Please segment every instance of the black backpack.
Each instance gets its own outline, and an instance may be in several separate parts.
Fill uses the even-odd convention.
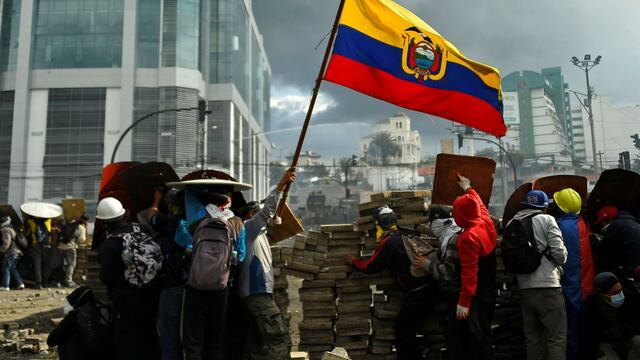
[[[506,271],[513,274],[528,274],[534,272],[540,265],[543,254],[537,248],[533,232],[532,218],[542,213],[534,213],[522,218],[513,218],[507,225],[504,231],[501,246],[503,261]]]
[[[109,306],[96,301],[95,303],[86,305],[80,308],[76,317],[77,333],[77,338],[81,345],[88,355],[96,356],[94,358],[104,358],[103,354],[111,351],[113,344],[110,342],[113,336],[112,325],[112,312]]]
[[[76,221],[72,221],[65,224],[62,229],[61,234],[61,242],[65,244],[68,244],[72,242],[75,238],[75,233],[79,225],[80,224]]]

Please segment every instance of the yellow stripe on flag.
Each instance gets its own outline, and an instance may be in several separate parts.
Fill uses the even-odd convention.
[[[379,41],[398,48],[403,48],[403,40],[402,35],[405,29],[415,26],[430,37],[440,40],[439,42],[445,44],[448,55],[447,61],[457,63],[473,71],[486,85],[499,90],[501,89],[499,72],[496,68],[468,59],[451,43],[444,38],[434,29],[414,14],[391,0],[346,0],[342,15],[339,23],[348,26]]]

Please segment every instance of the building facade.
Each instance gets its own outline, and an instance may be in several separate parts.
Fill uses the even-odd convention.
[[[360,143],[360,155],[361,159],[374,159],[381,156],[374,151],[370,151],[374,138],[375,134],[386,132],[390,134],[392,140],[399,148],[399,154],[389,159],[389,164],[393,165],[398,164],[417,164],[421,159],[422,144],[420,135],[417,130],[411,130],[411,120],[407,115],[400,113],[386,119],[380,120],[374,124],[374,134],[361,138]]]
[[[573,134],[571,128],[572,123],[568,90],[568,86],[564,81],[560,67],[542,69],[540,73],[532,71],[515,72],[503,77],[502,84],[505,98],[509,99],[505,104],[505,109],[508,104],[511,113],[517,113],[518,117],[512,116],[506,120],[514,122],[509,125],[507,137],[524,155],[541,162],[553,162],[560,165],[571,166],[574,156],[574,152],[570,145]]]
[[[632,161],[640,159],[640,153],[639,149],[635,148],[631,135],[640,134],[640,105],[624,106],[614,106],[606,96],[597,96],[592,103],[597,160],[601,169],[606,169],[618,167],[619,152],[629,151]],[[593,159],[591,135],[591,129],[587,111],[583,109],[575,111],[582,111],[585,157],[588,164],[592,163]]]
[[[116,143],[125,130],[138,119],[155,112],[164,111],[135,126],[123,140],[115,156],[116,161],[161,161],[172,165],[180,176],[199,167],[223,169],[241,181],[253,184],[255,188],[247,197],[258,198],[265,196],[269,184],[265,164],[269,163],[271,144],[264,134],[270,128],[270,67],[261,36],[252,13],[251,0],[0,0],[0,12],[0,179],[0,201],[16,205],[31,200],[57,201],[66,197],[86,198],[90,207],[95,204],[102,167],[110,161]],[[178,111],[174,109],[197,108],[199,101],[206,101],[211,113],[200,123],[198,110]]]

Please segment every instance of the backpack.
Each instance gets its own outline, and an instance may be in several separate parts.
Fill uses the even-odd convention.
[[[514,274],[529,274],[535,271],[540,265],[543,254],[537,248],[533,232],[532,218],[541,213],[534,213],[522,218],[513,218],[507,225],[503,233],[503,238],[501,244],[501,250],[506,272]]]
[[[65,244],[68,244],[75,240],[76,236],[76,230],[78,229],[79,223],[76,221],[71,221],[73,222],[66,223],[63,227],[61,231],[61,242]]]
[[[123,243],[122,258],[125,268],[124,276],[127,282],[131,285],[139,288],[148,286],[154,282],[158,276],[162,267],[163,258],[161,249],[158,243],[153,240],[152,237],[142,230],[139,224],[132,223],[129,231],[124,232],[114,235],[122,238]]]
[[[77,335],[77,339],[87,355],[98,358],[104,358],[103,353],[111,351],[112,347],[110,340],[113,336],[112,327],[112,312],[110,307],[101,303],[96,301],[95,304],[87,304],[79,309],[76,317]]]
[[[0,254],[4,253],[9,249],[11,245],[12,239],[10,232],[10,230],[5,230],[5,228],[1,228],[3,229],[0,229]],[[8,232],[8,236],[5,236],[4,232]]]
[[[410,270],[412,276],[417,277],[424,277],[428,274],[423,269],[416,266],[414,264],[415,259],[420,256],[424,256],[425,257],[437,251],[429,242],[428,239],[422,238],[416,235],[410,234],[403,234],[402,239],[405,251],[411,263]]]
[[[193,238],[193,249],[189,274],[187,284],[194,289],[209,291],[226,289],[229,280],[233,256],[233,243],[236,237],[235,230],[228,221],[221,218],[214,218],[207,216],[197,225]]]

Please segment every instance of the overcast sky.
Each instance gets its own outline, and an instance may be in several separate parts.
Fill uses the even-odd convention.
[[[560,66],[571,89],[583,92],[586,87],[583,72],[570,64],[569,59],[574,55],[580,58],[586,53],[602,56],[602,63],[590,73],[592,84],[598,94],[609,97],[614,105],[640,105],[640,27],[639,22],[640,0],[603,1],[599,0],[398,0],[397,2],[415,13],[461,50],[468,58],[497,67],[503,76],[518,70],[539,70],[544,67]],[[253,0],[253,12],[262,34],[272,69],[272,121],[274,130],[298,127],[302,124],[313,84],[320,66],[326,42],[315,50],[316,45],[330,31],[339,0]],[[342,123],[334,126],[328,125],[311,127],[303,148],[319,152],[326,158],[337,158],[358,152],[359,138],[370,133],[372,128],[368,124],[402,111],[412,117],[412,127],[419,130],[423,138],[424,155],[439,152],[439,139],[447,135],[451,122],[419,113],[408,111],[324,81],[311,124]],[[276,146],[274,158],[293,152],[299,130],[275,133],[272,138]],[[579,105],[572,99],[573,108]]]

